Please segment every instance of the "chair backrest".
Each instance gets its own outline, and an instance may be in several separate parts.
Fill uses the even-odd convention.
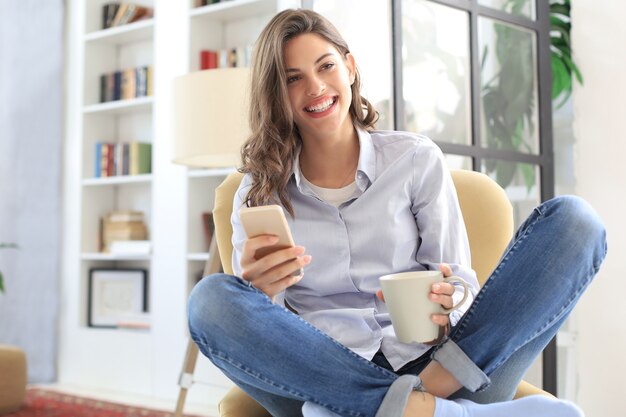
[[[467,231],[471,254],[472,267],[477,274],[478,281],[482,286],[496,266],[513,235],[513,211],[512,206],[504,190],[493,180],[486,175],[478,172],[467,170],[452,170],[451,172]]]
[[[481,286],[496,266],[513,233],[513,216],[512,207],[503,189],[486,175],[477,172],[466,170],[453,170],[452,175],[468,235],[472,259],[472,267],[476,272]],[[226,273],[232,274],[232,246],[231,242],[232,230],[230,219],[233,208],[233,201],[234,195],[243,177],[241,173],[232,173],[225,180],[216,190],[214,211],[215,231],[223,268]]]

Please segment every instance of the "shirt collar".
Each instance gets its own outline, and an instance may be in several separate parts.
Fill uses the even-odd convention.
[[[359,161],[357,169],[357,179],[356,177],[357,184],[363,192],[369,185],[375,181],[376,175],[376,156],[372,138],[370,132],[364,129],[357,128],[357,132],[360,144],[360,150]]]
[[[362,192],[376,179],[376,157],[372,138],[370,132],[364,129],[356,128],[360,146],[359,156],[359,160],[357,168],[356,181],[358,187]],[[302,180],[302,174],[299,161],[300,151],[300,147],[296,153],[293,165],[293,175],[296,185],[300,192],[304,192],[303,185],[307,192],[312,192],[309,188]]]

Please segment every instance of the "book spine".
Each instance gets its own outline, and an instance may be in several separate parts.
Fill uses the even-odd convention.
[[[103,5],[102,12],[102,29],[106,29],[111,27],[116,14],[120,6],[120,3],[108,3]]]
[[[146,72],[146,95],[148,96],[152,96],[153,94],[153,73],[152,66],[147,66],[146,68],[145,66]]]
[[[98,141],[95,146],[94,177],[97,178],[101,176],[101,169],[102,147],[102,143]]]
[[[123,4],[120,4],[116,11],[115,17],[114,18],[111,24],[111,26],[117,26],[121,24],[122,23],[120,23],[128,7],[128,4],[127,4],[121,3]]]
[[[151,144],[145,143],[139,143],[138,150],[138,174],[146,174],[151,173]]]
[[[106,102],[107,96],[107,74],[104,74],[100,76],[100,102]]]
[[[122,144],[123,150],[123,166],[122,175],[129,175],[129,145],[128,143],[124,143]]]
[[[114,144],[109,143],[111,144],[107,144],[108,151],[107,154],[107,176],[110,177],[115,175],[115,164],[114,160],[115,156]]]
[[[101,143],[101,158],[100,169],[100,173],[99,177],[107,177],[108,175],[108,145],[105,143]]]
[[[130,156],[129,167],[129,174],[132,175],[137,175],[138,173],[138,143],[136,142],[131,142],[129,145],[129,152]]]
[[[209,65],[209,57],[210,51],[206,50],[201,50],[200,53],[200,70],[205,70],[210,68]]]
[[[147,86],[146,71],[146,67],[136,67],[136,97],[143,97],[147,95]]]
[[[120,100],[121,98],[122,71],[117,71],[115,72],[114,73],[114,83],[113,96],[112,100]]]

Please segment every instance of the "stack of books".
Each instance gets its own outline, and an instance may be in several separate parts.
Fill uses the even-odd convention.
[[[251,62],[252,46],[244,46],[246,47],[226,48],[218,50],[200,50],[200,70],[219,68],[249,67]]]
[[[100,77],[100,102],[105,102],[130,99],[140,97],[152,96],[152,67],[148,65],[139,67],[116,71],[112,73],[102,74]]]
[[[110,143],[98,142],[95,146],[95,166],[94,176],[97,178],[124,175],[132,175],[147,174],[151,173],[151,163],[152,145],[149,143],[133,142],[127,143]]]
[[[101,220],[101,251],[107,253],[112,253],[114,247],[116,251],[115,254],[122,255],[137,255],[150,253],[150,244],[147,240],[148,235],[143,213],[138,211],[116,211],[104,216]],[[138,245],[133,245],[130,241],[139,241]],[[132,252],[124,252],[125,247],[127,251],[130,246]],[[143,253],[139,248],[143,248]]]
[[[114,2],[112,3],[107,3],[102,6],[102,29],[106,29],[112,27],[119,26],[153,17],[153,8],[134,4]]]

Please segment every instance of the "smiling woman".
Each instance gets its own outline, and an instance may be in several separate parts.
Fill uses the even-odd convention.
[[[244,176],[234,198],[232,215],[233,275],[215,274],[204,278],[194,288],[188,305],[190,334],[203,354],[274,416],[452,417],[537,416],[581,417],[580,409],[570,403],[536,395],[510,401],[526,369],[556,333],[599,268],[606,252],[605,229],[595,213],[581,198],[565,197],[550,200],[532,212],[478,296],[478,280],[471,266],[468,239],[454,184],[440,149],[429,138],[415,133],[375,130],[377,112],[361,94],[357,63],[343,38],[329,21],[311,10],[285,10],[274,17],[260,35],[253,58],[250,125],[252,132],[242,151]],[[426,343],[405,343],[396,336],[380,285],[380,276],[407,271],[440,271],[444,277],[457,276],[467,282],[466,303],[462,299],[464,292],[446,279],[432,284],[425,294],[411,294],[413,301],[434,302],[439,311],[423,318],[439,326],[440,337]],[[263,205],[277,203],[292,216],[286,218],[296,244],[259,257],[258,252],[277,243],[273,234],[247,235],[239,215],[242,207]],[[533,297],[519,297],[531,287]],[[581,243],[572,233],[589,237]],[[291,272],[300,268],[304,273],[294,277]],[[446,309],[458,304],[459,308],[448,314]]]

